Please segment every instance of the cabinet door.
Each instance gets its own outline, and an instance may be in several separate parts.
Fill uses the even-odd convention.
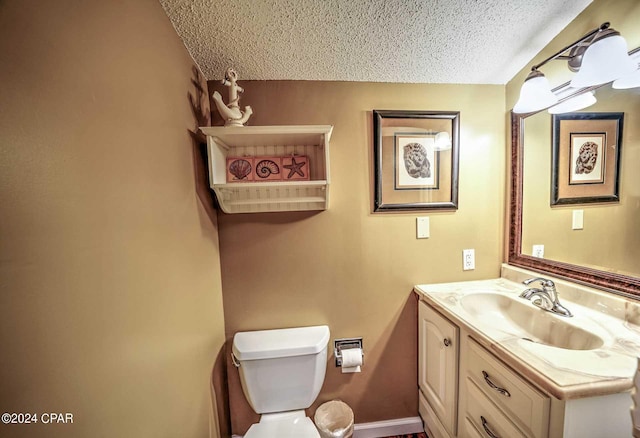
[[[424,303],[419,302],[419,366],[419,386],[426,398],[428,403],[445,428],[452,436],[456,436],[457,412],[458,353],[458,327],[453,324]]]

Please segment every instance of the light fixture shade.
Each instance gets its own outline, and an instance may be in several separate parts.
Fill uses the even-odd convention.
[[[640,87],[640,70],[636,70],[635,72],[630,75],[618,79],[613,82],[612,87],[616,89],[628,89],[633,88]]]
[[[551,106],[557,103],[558,99],[552,92],[548,80],[541,72],[534,70],[529,75],[522,86],[519,98],[513,109],[513,113],[528,113],[541,110]]]
[[[559,114],[577,111],[589,107],[597,102],[594,91],[590,91],[573,97],[549,108],[548,112],[552,114]]]
[[[633,73],[637,66],[630,57],[627,52],[627,42],[614,30],[611,34],[599,38],[597,37],[584,53],[580,69],[571,81],[570,86],[574,88],[581,88],[603,84],[615,80]]]
[[[450,135],[447,131],[438,132],[435,136],[434,141],[434,150],[438,151],[447,150],[452,148],[452,144]]]

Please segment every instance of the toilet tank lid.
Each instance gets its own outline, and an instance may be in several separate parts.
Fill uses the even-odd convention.
[[[329,326],[319,326],[266,330],[235,333],[233,343],[233,353],[238,360],[253,360],[306,355],[319,353],[327,346],[330,335]]]

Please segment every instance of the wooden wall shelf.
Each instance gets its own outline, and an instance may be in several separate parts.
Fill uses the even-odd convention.
[[[293,126],[202,127],[200,129],[207,138],[210,186],[214,191],[224,213],[247,213],[289,211],[323,210],[328,208],[329,196],[329,143],[333,127],[329,125],[299,125]],[[309,157],[309,181],[247,182],[227,182],[226,157],[292,156],[290,155],[303,155]]]

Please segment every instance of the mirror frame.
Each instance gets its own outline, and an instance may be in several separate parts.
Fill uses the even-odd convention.
[[[516,114],[511,111],[511,166],[510,188],[508,260],[508,264],[555,276],[620,295],[640,300],[640,278],[592,268],[556,261],[529,256],[521,253],[522,235],[523,173],[524,157],[524,121],[526,117],[534,114]]]

